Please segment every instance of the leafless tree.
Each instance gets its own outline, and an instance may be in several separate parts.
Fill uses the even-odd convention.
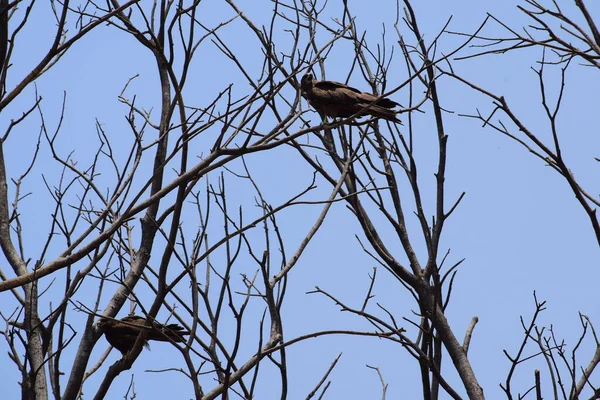
[[[110,349],[101,354],[95,349],[106,348],[98,322],[135,314],[146,318],[148,330],[160,323],[176,323],[189,333],[185,342],[169,340],[181,363],[169,369],[185,376],[195,399],[259,398],[261,382],[267,382],[282,399],[290,397],[288,347],[318,336],[357,336],[398,344],[414,358],[423,399],[485,397],[467,353],[478,318],[462,333],[446,315],[460,259],[453,259],[441,243],[445,226],[465,194],[449,199],[446,192],[448,141],[444,117],[449,111],[440,102],[440,79],[456,80],[494,100],[492,116],[472,116],[520,143],[561,174],[588,215],[600,244],[600,230],[595,211],[599,201],[579,184],[562,157],[555,121],[561,101],[552,111],[545,98],[544,70],[549,64],[565,71],[576,57],[597,68],[600,36],[582,1],[575,1],[588,25],[582,29],[562,13],[528,1],[534,10],[523,10],[549,38],[521,35],[491,16],[473,33],[457,35],[462,41],[451,49],[439,50],[441,36],[457,36],[447,26],[430,39],[422,33],[410,0],[398,1],[393,32],[369,42],[347,0],[340,4],[297,0],[264,2],[271,11],[265,23],[253,20],[240,2],[222,0],[222,18],[205,12],[203,1],[156,2],[137,0],[76,3],[51,1],[49,8],[19,0],[0,2],[1,112],[4,129],[0,144],[0,245],[6,260],[0,271],[4,338],[9,358],[19,371],[22,398],[54,399],[105,398],[124,371],[134,368],[150,332],[141,330],[132,349],[107,367]],[[382,270],[372,269],[365,297],[353,306],[336,295],[336,289],[317,287],[312,291],[367,322],[371,329],[316,330],[294,337],[284,334],[284,302],[292,274],[332,208],[344,203],[360,227],[358,243]],[[118,99],[125,117],[117,127],[97,121],[93,132],[71,132],[67,127],[69,99],[66,94],[59,108],[45,103],[35,83],[66,60],[64,55],[96,34],[115,34],[151,58],[158,98],[156,102],[135,92],[138,75],[126,79]],[[500,53],[538,45],[554,51],[558,59],[552,63],[542,59],[538,73],[553,139],[548,146],[519,119],[504,100],[454,72],[451,65],[482,42]],[[320,119],[302,99],[298,79],[309,70],[327,79],[329,56],[339,50],[349,60],[347,70],[335,72],[381,96],[391,96],[405,105],[400,116],[405,126],[374,118]],[[523,348],[534,343],[551,370],[555,398],[579,398],[586,385],[598,393],[590,378],[600,358],[600,349],[583,371],[573,355],[571,363],[559,339],[535,322],[545,303],[536,300],[536,311],[529,324],[523,321],[524,339],[516,356],[506,352],[512,366],[502,386],[508,398],[512,398],[511,378],[526,358]],[[26,71],[16,55],[21,35],[36,26],[31,13],[39,8],[56,19],[51,44]],[[302,163],[309,178],[274,203],[267,193],[282,184],[254,172],[256,158],[277,168],[290,153]],[[374,304],[375,282],[383,274],[400,282],[413,299],[414,313],[398,315],[383,303]],[[282,216],[318,207],[298,241],[292,241]],[[436,144],[427,143],[436,160],[420,157],[422,120],[432,125]],[[339,355],[306,395],[325,397]],[[544,23],[544,17],[561,19],[564,32],[585,43],[581,50]],[[493,20],[515,36],[490,39],[482,33]],[[77,135],[86,135],[87,158],[64,144]],[[229,83],[212,93],[206,87],[226,66]],[[581,314],[582,340],[591,336],[600,347],[590,320]],[[34,125],[40,131],[35,142],[25,144],[17,140]],[[525,135],[524,139],[493,117],[501,112]],[[240,35],[253,46],[253,58],[239,55]],[[369,366],[378,373],[384,399],[389,386],[378,366]],[[391,80],[389,70],[403,67],[404,80]],[[572,388],[565,388],[560,376],[566,368]],[[538,375],[530,392],[542,397]],[[133,379],[124,398],[137,397]],[[44,186],[31,188],[30,182],[42,175]]]
[[[317,128],[298,129],[287,138],[283,135],[299,117],[299,94],[288,88],[290,102],[281,104],[282,89],[295,86],[294,78],[302,64],[293,60],[286,70],[267,54],[251,66],[238,61],[219,31],[244,16],[231,1],[232,17],[215,25],[205,25],[199,12],[200,2],[155,3],[134,1],[82,4],[53,2],[46,11],[54,14],[57,26],[50,49],[40,56],[39,63],[15,85],[8,77],[21,75],[10,62],[21,31],[32,24],[30,13],[38,4],[10,3],[11,34],[2,79],[3,94],[0,107],[4,110],[41,76],[58,63],[71,46],[85,39],[103,24],[132,38],[154,58],[160,93],[157,112],[146,111],[151,105],[128,93],[129,80],[118,99],[125,108],[125,124],[117,131],[108,131],[99,121],[96,126],[97,147],[91,158],[79,160],[72,153],[64,153],[61,142],[66,99],[57,124],[51,126],[40,94],[20,118],[13,119],[3,135],[0,156],[2,248],[13,274],[2,272],[1,290],[13,295],[14,310],[6,315],[5,337],[10,357],[20,371],[23,398],[77,398],[83,395],[84,382],[99,370],[107,355],[94,362],[90,357],[101,334],[95,324],[98,315],[113,319],[130,298],[130,313],[142,314],[150,323],[161,314],[184,325],[191,334],[187,344],[178,346],[185,363],[178,369],[190,379],[196,398],[215,398],[230,390],[251,399],[263,357],[273,357],[274,347],[282,342],[281,309],[287,277],[306,243],[288,261],[276,218],[277,211],[296,206],[313,187],[310,182],[287,201],[271,207],[261,196],[249,170],[233,177],[254,187],[259,213],[236,211],[241,204],[226,196],[228,186],[224,171],[241,168],[245,156],[276,148]],[[251,91],[236,95],[230,84],[213,98],[187,102],[184,94],[193,61],[198,58],[204,43],[211,43],[235,64]],[[38,116],[40,136],[29,155],[31,163],[23,174],[9,178],[5,151],[24,123]],[[22,188],[39,162],[41,147],[49,150],[54,164],[63,170],[57,178],[46,178],[46,190],[23,194]],[[115,378],[134,363],[145,341],[143,333],[134,348],[107,370],[99,386],[91,389],[95,397],[103,399]],[[31,232],[22,219],[29,211],[23,200],[35,196],[38,202],[49,200],[55,204],[50,219],[38,222],[48,228]],[[242,328],[250,330],[245,311],[252,298],[264,303],[268,312],[254,323],[259,337],[249,345],[242,334]],[[29,249],[26,237],[41,233],[46,239],[38,249]],[[265,47],[275,45],[269,34],[256,30]],[[250,346],[255,354],[241,361],[240,347]],[[281,371],[282,389],[285,393],[285,363],[273,361]],[[39,301],[46,292],[55,296],[49,307]],[[237,334],[220,334],[224,324]],[[270,248],[272,239],[281,245],[279,252]],[[258,65],[258,73],[251,77],[248,69]],[[86,318],[71,317],[73,308]],[[285,348],[276,350],[285,362]],[[232,281],[232,273],[245,279]],[[255,268],[236,267],[253,263]],[[65,351],[77,347],[74,355]]]
[[[484,127],[500,133],[521,146],[560,175],[588,218],[596,243],[600,244],[600,225],[597,214],[600,201],[589,186],[577,178],[577,172],[569,161],[581,156],[568,151],[563,144],[565,138],[572,134],[571,130],[574,126],[561,124],[560,120],[578,118],[564,112],[566,91],[571,89],[568,84],[568,75],[592,70],[592,75],[600,70],[600,32],[597,19],[584,0],[574,0],[570,2],[542,2],[527,0],[517,7],[529,23],[525,27],[515,26],[490,14],[484,23],[484,28],[474,34],[459,33],[452,31],[448,32],[472,39],[469,54],[463,54],[455,58],[463,62],[476,58],[500,56],[518,52],[533,51],[539,58],[532,68],[537,80],[539,91],[539,104],[548,129],[540,129],[531,122],[527,110],[519,109],[503,96],[488,89],[483,84],[458,76],[452,69],[442,68],[439,74],[455,79],[492,102],[492,111],[464,115],[480,121]],[[512,366],[501,386],[508,399],[516,397],[515,392],[520,391],[518,399],[529,395],[541,399],[543,387],[550,398],[559,399],[599,398],[600,391],[592,376],[600,360],[600,345],[591,320],[580,312],[581,334],[569,351],[565,341],[556,337],[553,327],[546,327],[538,323],[539,314],[545,310],[545,303],[535,297],[535,312],[528,323],[521,319],[524,334],[522,343],[518,351],[504,351]],[[549,378],[547,382],[540,380],[540,370],[530,371],[521,367],[524,362],[537,357],[543,357]],[[511,383],[518,370],[532,378],[532,385],[526,390],[515,389]],[[593,354],[587,354],[582,350],[588,342],[588,348],[594,349]],[[597,13],[596,5],[588,2]],[[530,345],[535,349],[527,353]]]

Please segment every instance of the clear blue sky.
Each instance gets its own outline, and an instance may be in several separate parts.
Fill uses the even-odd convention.
[[[600,309],[598,305],[599,251],[589,221],[563,179],[553,170],[512,141],[460,115],[493,109],[489,101],[450,81],[440,81],[442,105],[456,114],[444,115],[449,141],[447,192],[449,202],[465,191],[466,197],[446,225],[442,250],[451,249],[450,262],[466,258],[459,270],[447,316],[459,339],[473,316],[479,316],[469,354],[488,399],[501,398],[499,383],[504,381],[509,365],[502,349],[514,354],[522,337],[519,316],[530,317],[534,309],[533,292],[548,305],[538,323],[553,325],[558,338],[567,340],[569,352],[580,334],[578,312],[585,314],[600,328]],[[131,140],[124,117],[127,110],[117,98],[129,77],[140,74],[127,91],[142,107],[158,109],[159,90],[155,65],[151,55],[125,34],[104,25],[75,46],[56,66],[36,82],[48,126],[55,126],[64,91],[68,97],[59,148],[85,165],[97,145],[95,121],[100,121],[116,144],[113,148],[118,158]],[[317,285],[359,308],[368,287],[368,277],[374,264],[355,239],[360,229],[343,203],[337,203],[290,277],[284,315],[286,340],[319,329],[369,329],[361,319],[340,313],[338,308],[322,296],[305,294]],[[398,344],[366,338],[330,337],[305,341],[289,349],[290,399],[304,399],[339,352],[344,352],[333,374],[327,398],[379,398],[379,377],[367,365],[379,367],[388,385],[388,398],[416,398],[420,388],[417,365]],[[592,70],[574,65],[568,73],[563,112],[559,118],[560,138],[574,175],[596,195],[597,161],[600,140],[596,121],[600,83]],[[548,125],[540,105],[536,76],[531,69],[541,55],[540,49],[453,63],[458,73],[507,99],[529,125],[548,140]],[[426,41],[434,38],[452,14],[449,30],[472,32],[490,12],[517,28],[528,22],[516,8],[517,1],[487,2],[468,0],[450,2],[438,0],[413,4]],[[130,372],[120,375],[107,398],[121,397],[134,373],[138,398],[187,398],[193,395],[185,378],[175,372],[157,375],[147,371],[176,366],[179,355],[164,344],[155,344],[151,352],[144,351]],[[271,154],[251,156],[247,160],[267,200],[275,206],[310,183],[312,173],[293,151],[281,148]],[[204,105],[231,82],[237,95],[249,90],[233,66],[208,40],[200,49],[185,93],[191,104]],[[28,255],[35,258],[46,238],[45,230],[35,230],[49,225],[52,207],[41,176],[56,184],[61,174],[45,150],[22,191],[34,193],[22,205]],[[39,3],[31,17],[38,25],[23,32],[14,54],[8,81],[9,90],[39,60],[52,37],[41,33],[54,29],[46,6]],[[369,2],[349,1],[360,31],[366,30],[369,43],[378,43],[385,23],[390,47],[394,37],[395,4],[391,1]],[[432,190],[437,147],[431,107],[417,118],[416,134],[422,182]],[[5,149],[10,177],[22,174],[34,150],[40,122],[33,120],[10,137]],[[416,304],[395,279],[379,268],[375,301],[392,310],[398,319],[416,309]],[[292,253],[321,210],[318,205],[288,209],[279,216]],[[240,58],[258,73],[262,56],[245,25],[238,21],[223,31]],[[326,61],[328,79],[345,80],[352,52],[336,51]],[[201,3],[203,21],[213,27],[232,14],[222,1],[208,0]],[[34,99],[33,85],[0,116],[2,129]],[[271,2],[256,1],[242,9],[260,25],[269,23]],[[233,198],[253,216],[254,193],[249,185],[229,188]],[[407,79],[398,48],[389,75],[390,86]],[[533,381],[533,371],[536,367],[547,373],[542,364],[534,362],[523,365],[522,393]],[[0,370],[16,371],[6,354],[6,344],[0,341]],[[3,389],[9,398],[17,398],[19,387],[4,375]],[[458,39],[450,36],[440,41],[439,52],[449,52]],[[332,189],[322,181],[314,198],[324,200]],[[262,399],[272,399],[266,378],[259,385]],[[8,314],[12,306],[4,302],[10,295],[0,294],[0,310]],[[94,379],[84,387],[87,398],[96,393]],[[400,91],[392,97],[404,105],[409,94]],[[425,204],[433,204],[433,191],[425,192]],[[263,306],[257,303],[251,311],[259,316]],[[280,31],[281,49],[285,52],[285,33]],[[591,7],[600,22],[600,6]],[[97,345],[98,354],[105,349],[104,341]],[[556,93],[558,80],[548,91]],[[197,220],[192,208],[188,220]],[[250,357],[254,347],[242,350]],[[118,359],[114,351],[109,361]]]

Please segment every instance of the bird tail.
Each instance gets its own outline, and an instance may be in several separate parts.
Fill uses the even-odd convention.
[[[150,336],[150,340],[164,341],[168,341],[172,340],[176,342],[185,342],[184,336],[190,334],[184,328],[176,324],[169,324],[165,326],[158,326],[157,329],[160,332],[152,332]]]

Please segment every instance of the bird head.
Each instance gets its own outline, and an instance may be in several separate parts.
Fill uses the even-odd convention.
[[[96,325],[97,329],[101,332],[105,332],[107,326],[110,325],[110,319],[102,317],[98,320]]]
[[[308,88],[312,87],[314,77],[312,73],[309,72],[304,75],[301,80],[301,87],[305,90]]]

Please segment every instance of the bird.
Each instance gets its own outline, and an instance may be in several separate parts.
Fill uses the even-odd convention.
[[[185,342],[184,336],[190,334],[185,329],[177,324],[172,324],[164,325],[154,321],[151,325],[147,325],[147,319],[141,316],[131,315],[118,320],[104,317],[98,320],[97,327],[104,335],[108,342],[125,356],[133,347],[140,332],[144,331],[148,332],[144,346],[149,349],[148,340],[163,341]]]
[[[321,81],[315,80],[312,73],[306,73],[301,80],[301,87],[304,96],[312,107],[316,109],[320,114],[334,118],[346,118],[356,114],[359,117],[367,114],[377,118],[382,118],[395,123],[402,123],[396,116],[399,111],[392,109],[401,105],[391,99],[364,92],[339,82],[324,80]]]

